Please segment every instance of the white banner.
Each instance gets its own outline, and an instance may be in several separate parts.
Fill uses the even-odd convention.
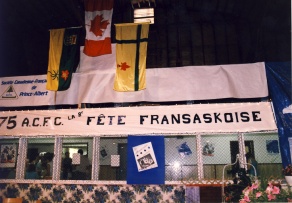
[[[46,85],[47,81],[46,79],[46,75],[37,75],[33,76],[29,76],[9,77],[0,78],[0,107],[23,106],[33,106],[50,105],[54,105],[54,91],[50,91],[46,89]]]
[[[133,92],[117,92],[113,90],[115,71],[115,66],[113,61],[110,67],[98,60],[99,57],[92,57],[88,58],[84,56],[81,64],[84,70],[78,73],[73,74],[71,86],[68,90],[57,92],[56,98],[54,92],[46,90],[46,75],[0,78],[0,106],[4,107],[17,106],[34,106],[62,104],[99,103],[112,103],[135,102],[145,101],[150,102],[182,101],[193,100],[203,100],[227,98],[258,98],[268,96],[268,90],[264,63],[245,64],[235,65],[201,66],[196,66],[169,68],[146,69],[146,79],[147,87],[145,90]],[[97,70],[91,71],[83,67],[98,64]],[[99,58],[104,58],[104,55]]]
[[[0,136],[11,135],[29,136],[50,135],[67,135],[86,136],[105,135],[152,134],[213,133],[236,132],[275,131],[277,128],[274,119],[270,103],[266,102],[258,103],[243,103],[221,104],[180,105],[172,106],[122,107],[117,108],[81,109],[50,110],[42,111],[35,110],[31,111],[17,111],[1,112],[0,121]]]

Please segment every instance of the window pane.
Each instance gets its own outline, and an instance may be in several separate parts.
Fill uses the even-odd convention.
[[[196,147],[196,140],[195,136],[178,136],[176,137],[165,137],[165,175],[166,175],[165,180],[168,181],[177,181],[185,179],[197,179],[197,170]]]
[[[126,180],[127,170],[127,138],[101,138],[100,141],[100,167],[99,180]],[[119,155],[119,160],[118,162],[117,160],[113,166],[111,160],[112,156],[113,155]]]
[[[54,146],[54,138],[28,138],[27,156],[25,174],[25,179],[51,179],[53,171]]]
[[[257,162],[256,170],[257,174],[257,176],[260,176],[262,180],[271,178],[278,179],[282,178],[282,162],[279,147],[278,135],[276,134],[251,134],[245,136],[245,144],[248,142],[253,142],[253,149],[245,148],[246,149],[246,153],[251,153],[254,157]]]
[[[0,161],[0,179],[15,179],[16,170],[16,166],[18,145],[18,139],[1,139],[0,142],[0,148],[1,152]]]
[[[62,154],[62,158],[60,178],[62,180],[91,180],[92,159],[93,147],[93,138],[63,138]]]

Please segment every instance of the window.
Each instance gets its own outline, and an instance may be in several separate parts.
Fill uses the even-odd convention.
[[[0,179],[9,179],[70,180],[105,181],[125,181],[127,178],[127,161],[128,153],[133,151],[127,147],[128,143],[127,136],[123,137],[116,137],[112,136],[108,137],[74,137],[46,137],[12,138],[0,139],[0,148],[1,152],[0,167]],[[208,135],[191,135],[169,136],[164,136],[165,152],[165,181],[178,181],[185,180],[192,181],[198,179],[202,174],[202,178],[206,180],[222,180],[222,176],[224,171],[224,179],[229,180],[234,178],[234,171],[230,164],[236,161],[232,159],[232,155],[239,153],[239,139],[237,134],[212,134]],[[282,170],[281,157],[278,146],[278,135],[274,133],[252,133],[250,134],[244,134],[244,143],[251,143],[250,147],[245,149],[245,153],[249,152],[253,152],[258,163],[258,169],[257,173],[263,178],[278,177]],[[46,161],[51,153],[55,156],[47,162],[52,162],[48,170]],[[82,150],[82,154],[84,161],[79,154],[78,150]],[[27,173],[37,171],[38,177],[34,176],[35,173]],[[223,171],[225,164],[230,165]],[[37,166],[30,168],[31,163]],[[37,163],[41,163],[40,167]]]
[[[0,146],[0,179],[15,179],[16,175],[16,167],[18,143],[18,139],[1,139]]]

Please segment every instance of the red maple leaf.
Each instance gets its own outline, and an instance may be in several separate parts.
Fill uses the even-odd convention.
[[[129,64],[128,66],[126,62],[122,63],[120,64],[122,65],[116,65],[122,69],[119,70],[123,70],[126,71],[127,68],[130,68]]]
[[[104,20],[103,16],[101,15],[96,15],[94,19],[92,21],[91,19],[91,24],[90,31],[94,33],[97,36],[102,36],[104,28],[105,29],[106,29],[108,24],[109,24],[108,20]]]
[[[67,70],[63,71],[62,69],[61,79],[62,78],[66,81],[67,80],[69,75],[69,71]]]

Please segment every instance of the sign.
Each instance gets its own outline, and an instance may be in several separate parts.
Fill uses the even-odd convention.
[[[146,69],[147,79],[146,77],[147,89],[142,91],[126,92],[116,92],[113,88],[116,66],[113,62],[110,66],[107,55],[96,57],[86,57],[82,52],[80,67],[84,68],[83,72],[73,73],[70,87],[68,90],[59,92],[55,95],[55,91],[47,91],[46,86],[47,82],[46,75],[42,75],[15,77],[8,77],[0,78],[0,107],[27,106],[60,105],[66,104],[73,105],[84,103],[117,103],[146,101],[151,102],[180,101],[197,100],[206,100],[228,98],[259,98],[268,96],[268,89],[264,63],[227,65],[205,66],[194,66],[170,68],[166,68]],[[88,66],[96,68],[91,71]],[[110,59],[115,61],[115,57]],[[105,69],[98,69],[101,67]]]
[[[129,135],[127,142],[128,147],[127,150],[127,184],[165,184],[165,151],[164,136],[153,136],[149,135],[139,136],[133,136]]]
[[[99,135],[156,134],[195,133],[213,133],[236,132],[275,131],[277,128],[274,119],[270,103],[266,102],[261,102],[257,103],[239,103],[217,104],[184,105],[168,106],[121,107],[115,108],[74,109],[52,110],[14,111],[5,111],[0,113],[0,136],[11,135],[34,136],[43,135],[67,135],[86,136],[90,135],[94,136]]]
[[[142,171],[143,171],[158,167],[155,154],[151,142],[147,142],[134,147],[133,146],[133,151],[137,166],[139,172]]]
[[[54,91],[50,91],[46,90],[46,85],[47,81],[46,79],[46,75],[35,75],[37,76],[32,76],[10,77],[0,78],[0,106],[27,106],[50,105],[54,105]]]

